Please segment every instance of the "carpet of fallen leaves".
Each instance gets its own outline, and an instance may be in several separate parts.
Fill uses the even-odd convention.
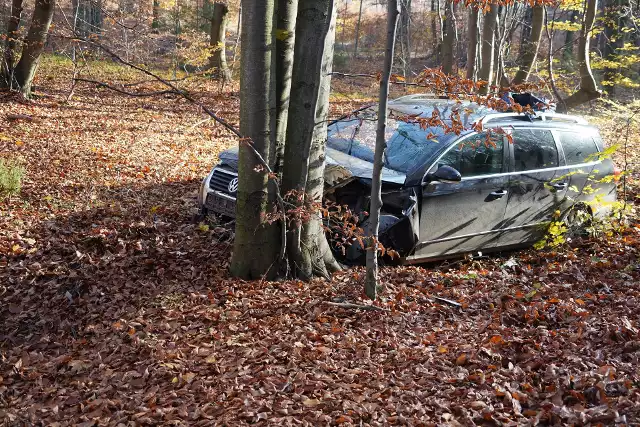
[[[231,235],[224,227],[203,227],[193,220],[200,180],[216,160],[217,153],[235,142],[219,127],[204,118],[196,108],[171,95],[155,98],[131,98],[88,86],[78,87],[69,103],[66,75],[48,71],[46,63],[40,98],[27,104],[6,93],[0,95],[0,155],[21,161],[28,171],[21,194],[0,202],[0,420],[8,425],[296,425],[639,425],[640,421],[640,231],[636,223],[623,233],[598,241],[579,241],[560,251],[521,251],[488,258],[383,270],[384,290],[376,312],[346,309],[330,303],[366,303],[362,297],[362,269],[340,272],[330,281],[243,282],[227,277]],[[203,101],[234,123],[238,112],[237,86],[221,90],[215,83],[200,81],[188,85]],[[357,106],[352,96],[335,96],[335,115]]]

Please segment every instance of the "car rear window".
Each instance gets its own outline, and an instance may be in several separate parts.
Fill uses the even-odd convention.
[[[523,171],[550,168],[558,166],[558,153],[555,141],[550,130],[528,129],[514,129],[512,134],[513,138],[514,158],[516,171]]]
[[[593,154],[598,152],[598,149],[592,136],[588,134],[581,134],[569,131],[558,131],[559,139],[564,151],[567,165],[573,165],[587,162],[591,160]]]

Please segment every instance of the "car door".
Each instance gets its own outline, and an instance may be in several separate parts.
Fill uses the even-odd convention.
[[[510,130],[512,141],[509,145],[512,172],[509,180],[506,212],[501,227],[503,231],[499,242],[499,246],[508,246],[534,242],[543,236],[546,231],[546,224],[556,216],[556,211],[563,212],[570,204],[567,194],[570,176],[558,149],[558,146],[551,130],[538,128],[516,128]]]
[[[428,172],[433,173],[440,165],[448,165],[458,170],[462,177],[461,182],[446,182],[434,181],[422,184],[422,202],[420,216],[420,241],[411,259],[436,258],[454,254],[483,250],[494,246],[505,211],[507,198],[508,175],[506,158],[508,154],[502,137],[494,134],[488,139],[485,133],[470,135],[456,143],[438,159]]]

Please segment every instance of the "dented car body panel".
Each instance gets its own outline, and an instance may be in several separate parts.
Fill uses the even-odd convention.
[[[409,95],[390,103],[390,117],[386,132],[387,148],[384,158],[380,239],[382,244],[400,254],[402,261],[409,263],[530,244],[540,238],[547,223],[577,203],[588,205],[597,199],[606,203],[617,200],[614,182],[604,182],[603,178],[614,173],[612,160],[599,158],[605,146],[597,130],[578,117],[541,113],[534,116],[499,113],[478,105]],[[371,108],[356,116],[329,124],[326,153],[325,198],[347,207],[360,216],[360,227],[367,230],[371,180],[375,142],[375,109]],[[237,176],[237,148],[221,153],[220,162],[203,182],[200,199],[204,211],[210,210],[230,216],[226,200],[234,198],[232,179]],[[468,128],[457,134],[436,128],[423,128],[405,117],[429,117],[435,109],[445,118],[455,110]],[[346,252],[346,259],[352,262],[362,261],[364,252],[356,243]],[[484,128],[480,131],[469,130],[480,119]],[[452,180],[442,173],[444,169],[454,172]],[[598,214],[607,210],[593,207],[591,212]]]

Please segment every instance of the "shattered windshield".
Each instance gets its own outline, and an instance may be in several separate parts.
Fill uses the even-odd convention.
[[[409,123],[391,118],[387,122],[385,134],[387,145],[384,158],[384,167],[406,174],[414,169],[423,165],[445,144],[457,136],[453,134],[445,134],[442,128],[431,128],[423,129],[416,123]],[[377,122],[375,112],[368,110],[358,117],[337,122],[330,126],[328,130],[328,146],[342,152],[369,162],[373,162],[375,147]]]

